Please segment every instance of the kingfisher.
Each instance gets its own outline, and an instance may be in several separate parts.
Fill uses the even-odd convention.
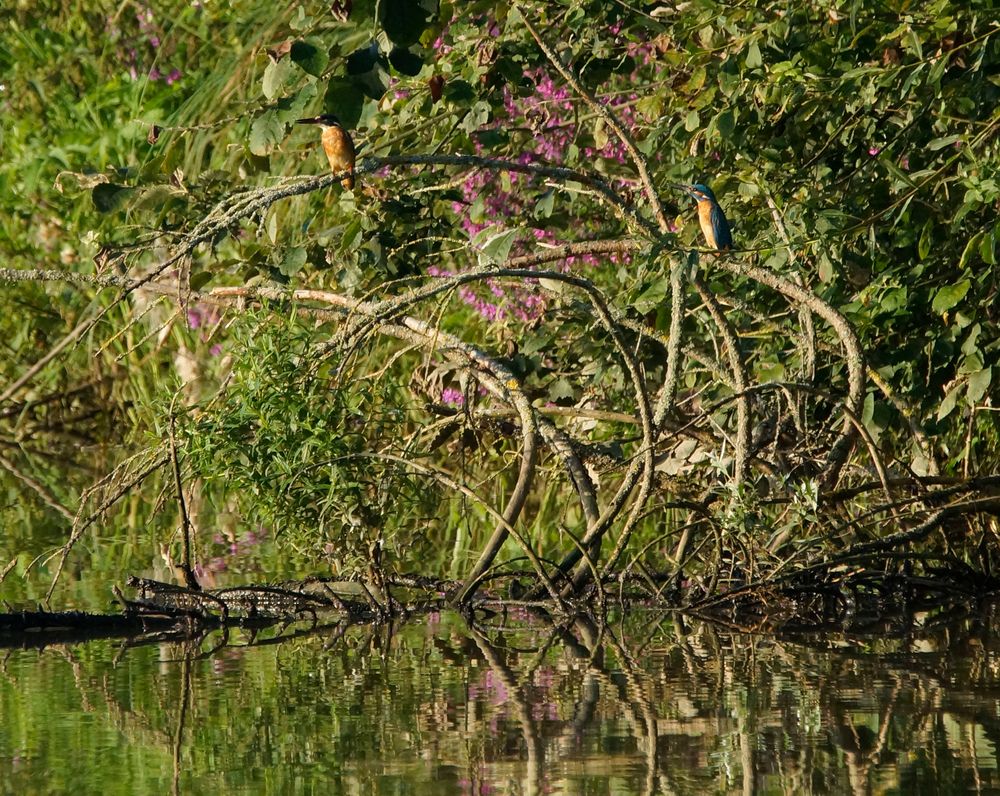
[[[327,156],[331,170],[335,173],[350,172],[342,181],[343,187],[348,190],[353,190],[355,185],[355,168],[356,152],[352,138],[336,116],[332,114],[323,114],[319,116],[296,120],[300,124],[317,124],[321,126],[322,132],[321,139],[323,148]]]
[[[696,200],[700,225],[708,247],[716,250],[721,253],[727,251],[732,248],[732,238],[729,224],[723,211],[710,188],[701,182],[691,185],[681,185],[675,186]]]

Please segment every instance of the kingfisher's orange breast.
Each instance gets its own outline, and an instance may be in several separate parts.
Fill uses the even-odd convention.
[[[351,171],[351,174],[343,179],[342,184],[349,190],[354,189],[355,179],[353,173],[356,155],[352,139],[346,131],[338,126],[331,126],[324,129],[322,136],[322,144],[330,165],[331,171],[336,172]]]
[[[707,201],[698,201],[698,213],[700,226],[705,237],[708,247],[713,249],[718,248],[711,217],[712,207],[711,203]]]

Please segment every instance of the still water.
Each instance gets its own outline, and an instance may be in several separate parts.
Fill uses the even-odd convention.
[[[257,635],[241,631],[209,637],[196,645],[169,643],[128,646],[112,641],[0,651],[0,792],[7,793],[619,794],[1000,793],[996,751],[1000,733],[1000,647],[986,623],[969,622],[892,638],[785,643],[675,618],[636,612],[602,630],[582,621],[556,627],[525,615],[470,623],[457,615],[434,615],[393,628],[294,626]]]

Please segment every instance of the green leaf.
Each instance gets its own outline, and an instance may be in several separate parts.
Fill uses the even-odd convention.
[[[954,409],[957,403],[961,391],[964,386],[963,384],[958,384],[950,389],[941,403],[938,409],[937,416],[938,421],[942,420],[950,414]]]
[[[265,97],[270,100],[275,98],[280,94],[292,71],[293,68],[291,60],[282,58],[276,61],[271,61],[266,68],[264,74],[262,82],[262,90]]]
[[[372,40],[368,45],[353,52],[347,58],[347,74],[351,79],[351,83],[366,95],[374,99],[380,99],[387,88],[389,83],[388,62],[382,52],[377,41]]]
[[[396,47],[390,53],[388,58],[391,65],[400,73],[409,76],[414,76],[418,75],[423,67],[423,59],[418,55],[405,48]]]
[[[111,212],[121,207],[135,191],[136,189],[107,182],[96,185],[92,190],[92,200],[97,210],[102,213]]]
[[[749,46],[745,60],[745,64],[747,68],[752,69],[760,67],[763,63],[759,47],[756,41],[753,41]]]
[[[688,132],[692,132],[700,128],[700,118],[698,112],[695,110],[691,110],[687,115],[685,121],[685,130]]]
[[[548,391],[548,398],[553,401],[558,401],[562,399],[572,399],[574,396],[574,389],[568,380],[564,378],[559,378],[550,384]]]
[[[730,140],[734,134],[736,125],[733,110],[727,109],[718,115],[715,121],[716,127],[724,140]]]
[[[378,16],[384,30],[393,43],[400,46],[409,46],[418,42],[436,9],[437,4],[436,0],[381,0],[378,4]]]
[[[818,276],[823,283],[829,284],[834,279],[834,265],[827,253],[823,250],[818,257]]]
[[[970,406],[974,406],[979,403],[985,394],[991,382],[992,374],[992,368],[988,366],[970,375],[968,381],[967,400]]]
[[[966,268],[969,258],[974,254],[982,239],[986,238],[986,232],[981,230],[974,235],[966,244],[959,260],[959,269],[963,270]]]
[[[934,139],[926,145],[926,148],[931,151],[937,151],[945,147],[953,145],[957,142],[963,140],[963,136],[959,135],[953,135]]]
[[[933,240],[933,234],[934,224],[932,219],[928,219],[924,225],[918,243],[918,256],[920,260],[926,259],[930,251]]]
[[[380,48],[377,41],[372,40],[366,45],[352,52],[347,56],[346,65],[347,75],[360,75],[370,71],[377,65],[381,56]]]
[[[980,254],[983,260],[986,264],[993,265],[997,263],[995,251],[995,244],[996,240],[995,233],[996,227],[993,232],[986,234],[984,233],[982,241],[980,245]]]
[[[669,280],[663,278],[655,280],[642,291],[631,303],[634,309],[641,314],[646,314],[663,303],[666,297],[669,286]]]
[[[273,210],[269,214],[265,224],[265,233],[272,245],[276,243],[278,236],[278,226],[277,213]]]
[[[329,63],[329,56],[326,50],[310,39],[293,41],[290,52],[291,60],[307,73],[320,77]]]
[[[249,149],[254,155],[265,156],[271,153],[277,145],[284,139],[286,126],[279,118],[279,114],[274,111],[267,111],[253,121],[249,135]]]
[[[203,270],[192,273],[189,278],[189,283],[191,290],[198,291],[210,282],[214,275],[212,272]]]
[[[520,232],[518,228],[498,231],[499,227],[490,227],[479,232],[473,239],[473,243],[477,250],[480,267],[492,264],[500,265],[506,262],[509,253]]]
[[[348,78],[344,77],[334,77],[329,81],[324,97],[324,108],[326,112],[335,114],[345,126],[352,128],[357,126],[361,116],[365,100],[365,96],[361,89]]]
[[[664,107],[664,97],[660,94],[651,92],[638,101],[636,107],[639,112],[649,120],[657,120],[662,116]]]
[[[185,201],[188,196],[187,192],[176,186],[164,184],[150,186],[142,190],[139,195],[131,203],[131,207],[135,209],[159,211],[175,200]]]
[[[472,107],[466,115],[462,123],[461,127],[469,132],[473,132],[484,125],[489,121],[491,110],[489,104],[484,101],[477,101]]]
[[[605,121],[602,119],[598,119],[595,123],[592,134],[594,139],[594,145],[597,150],[603,150],[608,144],[609,138]]]
[[[299,118],[306,115],[306,108],[312,104],[317,94],[317,88],[315,82],[309,82],[296,93],[278,100],[275,104],[274,110],[278,119],[283,123],[292,124]]]
[[[448,101],[461,104],[467,103],[474,99],[476,95],[475,90],[470,83],[461,79],[456,80],[449,80],[445,83],[444,90],[444,96]]]
[[[283,252],[280,260],[278,266],[279,271],[284,275],[289,277],[293,276],[300,271],[307,261],[308,258],[307,251],[304,247],[288,247]]]
[[[954,284],[943,287],[938,290],[932,302],[932,309],[939,314],[943,314],[958,304],[965,296],[968,292],[971,286],[971,281],[967,278]]]
[[[534,210],[534,218],[549,218],[552,214],[554,206],[555,191],[551,189],[542,194],[536,203]]]

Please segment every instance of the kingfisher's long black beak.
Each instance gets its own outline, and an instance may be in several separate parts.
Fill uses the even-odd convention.
[[[318,124],[322,122],[322,117],[311,117],[309,118],[304,118],[296,120],[296,124]]]

